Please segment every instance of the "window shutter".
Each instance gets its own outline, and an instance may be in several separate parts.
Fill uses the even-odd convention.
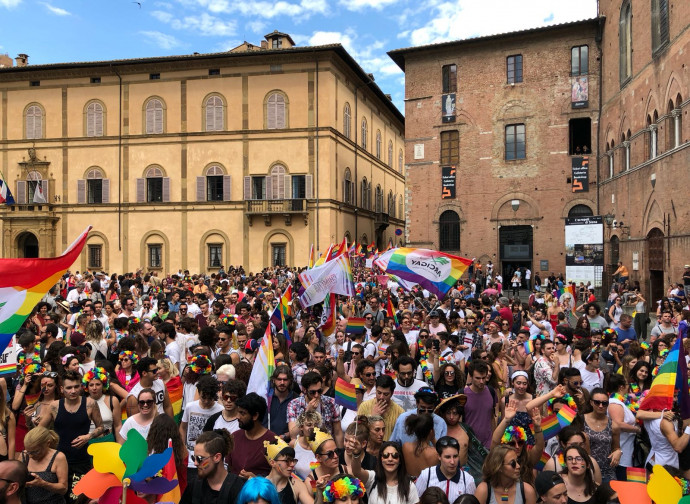
[[[313,193],[313,188],[312,175],[306,175],[305,180],[305,187],[306,199],[311,199],[313,198],[312,191]]]
[[[18,180],[17,183],[17,188],[16,193],[17,197],[16,199],[17,203],[22,204],[26,204],[27,193],[26,188],[26,181],[22,180]]]
[[[265,178],[266,190],[265,199],[271,200],[274,199],[273,194],[273,175],[269,175],[269,176]]]
[[[223,175],[223,201],[231,201],[231,176],[229,175]]]
[[[153,101],[150,101],[146,107],[146,134],[154,134],[154,114]]]
[[[244,200],[250,200],[251,198],[251,176],[246,176],[244,177],[243,188],[243,194]]]
[[[77,182],[77,203],[80,204],[85,204],[86,202],[86,180],[84,179],[78,179]]]
[[[659,33],[660,45],[665,44],[669,39],[669,30],[668,7],[668,0],[659,0]]]
[[[292,199],[293,195],[292,196],[291,185],[291,176],[289,175],[285,175],[284,178],[284,199]]]
[[[110,180],[108,179],[102,179],[102,203],[110,203]]]
[[[196,197],[197,201],[207,201],[206,192],[206,176],[199,176],[196,178],[197,182],[197,193]]]
[[[155,133],[159,134],[163,133],[164,129],[163,120],[163,112],[162,105],[157,101],[157,105],[155,109],[154,120],[154,127]]]
[[[94,104],[90,104],[87,108],[86,127],[86,133],[87,137],[92,137],[96,135],[94,133],[95,129],[95,119]]]
[[[273,187],[274,195],[274,199],[280,199],[284,198],[285,190],[285,177],[283,173],[276,173],[272,178]]]
[[[284,97],[281,95],[277,95],[276,106],[276,128],[281,129],[286,127],[286,116],[285,111],[286,113],[285,106],[286,108]]]
[[[49,185],[48,180],[40,180],[38,183],[41,187],[43,193],[43,197],[44,197],[46,202],[48,203],[50,202],[49,197]]]
[[[103,124],[104,120],[103,113],[103,107],[99,104],[95,104],[94,125],[94,135],[98,137],[103,136]]]
[[[267,104],[267,129],[276,129],[276,94],[272,94],[269,98]]]
[[[224,128],[224,122],[223,117],[224,113],[222,100],[218,97],[216,97],[216,105],[214,108],[214,131],[222,131]]]
[[[214,114],[215,108],[213,102],[213,97],[207,100],[206,105],[206,131],[215,131],[215,125]]]
[[[142,203],[146,202],[146,179],[142,178],[136,178],[136,199],[137,203]]]
[[[165,202],[169,202],[170,200],[170,177],[163,177],[162,182],[162,201]]]

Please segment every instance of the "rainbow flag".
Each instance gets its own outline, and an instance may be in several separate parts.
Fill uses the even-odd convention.
[[[365,319],[361,318],[349,317],[347,323],[346,332],[352,334],[359,334],[364,332],[365,328]]]
[[[181,492],[175,462],[174,453],[171,453],[170,459],[162,469],[161,472],[161,476],[169,481],[178,480],[178,485],[168,492],[157,496],[156,502],[166,502],[179,503],[181,496]],[[172,448],[172,441],[168,440],[168,448]]]
[[[356,394],[355,391],[356,388],[354,384],[349,383],[341,378],[338,378],[335,385],[335,403],[345,408],[355,411],[357,410]]]
[[[558,415],[554,414],[542,419],[541,425],[542,431],[543,429],[544,440],[547,441],[555,436],[559,433],[562,428],[561,424],[560,424],[557,416]]]
[[[643,483],[647,482],[646,470],[644,468],[626,467],[626,473],[627,481],[632,482]]]
[[[275,326],[276,330],[281,330],[287,341],[288,347],[291,343],[291,340],[287,326],[287,316],[292,314],[292,286],[290,284],[281,297],[279,302],[274,309],[270,318],[270,322]]]
[[[179,376],[174,376],[166,384],[167,391],[171,402],[175,421],[178,425],[181,423],[182,413],[183,385]]]
[[[391,297],[389,295],[386,307],[387,315],[389,317],[393,318],[395,322],[396,327],[397,329],[398,323],[398,322],[395,309],[392,303]]]
[[[315,253],[314,246],[312,243],[311,245],[308,260],[308,269],[309,269],[313,268],[315,260]]]
[[[340,245],[336,248],[332,248],[330,256],[326,259],[326,261],[330,261],[334,259],[348,250],[347,243],[347,238],[346,235]]]
[[[329,256],[330,258],[331,251],[333,247],[332,243],[328,248],[316,261],[313,266],[314,267],[315,267],[323,265],[326,261]]]
[[[677,389],[678,393],[678,398],[682,419],[690,418],[690,406],[688,392],[687,369],[685,365],[685,359],[684,350],[682,344],[682,338],[677,338],[676,342],[663,363],[660,367],[657,375],[654,379],[648,394],[641,402],[639,409],[644,410],[662,411],[666,409],[671,410],[673,405],[674,394]],[[679,366],[679,361],[684,364]]]
[[[538,462],[535,464],[534,469],[538,471],[542,471],[544,469],[545,465],[551,457],[549,455],[546,451],[544,451],[541,456]]]
[[[325,299],[328,294],[333,293],[345,296],[354,296],[355,292],[351,267],[348,255],[346,251],[334,259],[310,270],[306,270],[299,274],[299,279],[305,291],[299,297],[300,304],[305,308],[321,302]]]
[[[4,351],[10,342],[13,336],[20,328],[35,306],[56,283],[78,258],[86,242],[91,225],[65,250],[61,256],[54,258],[0,258],[0,354]]]
[[[441,298],[455,285],[470,264],[472,260],[428,249],[400,247],[392,249],[384,253],[375,261],[376,265],[389,274],[393,274],[402,279],[415,282]]]
[[[335,294],[330,294],[325,300],[319,328],[324,336],[330,336],[335,331],[336,325],[336,311],[337,307]]]
[[[269,324],[263,337],[257,354],[255,360],[247,387],[247,393],[255,392],[262,397],[267,398],[267,402],[270,408],[270,400],[272,397],[272,389],[270,385],[270,381],[275,368],[275,363],[273,347],[273,340]]]
[[[575,418],[577,414],[573,409],[566,405],[563,405],[557,414],[558,422],[563,428],[571,424]]]
[[[534,347],[533,340],[529,340],[523,343],[523,344],[525,351],[527,355],[532,354],[534,351]]]

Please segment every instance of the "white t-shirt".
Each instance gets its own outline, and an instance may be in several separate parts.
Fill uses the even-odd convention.
[[[413,395],[421,388],[428,386],[424,381],[415,379],[410,387],[403,387],[398,383],[396,381],[396,387],[393,393],[392,400],[406,411],[408,411],[416,408],[416,402]]]
[[[181,422],[187,424],[187,434],[185,442],[189,452],[188,463],[188,467],[195,467],[193,457],[194,446],[197,439],[201,434],[206,423],[212,415],[223,410],[222,406],[215,401],[213,405],[210,409],[201,408],[200,401],[193,401],[186,405]]]
[[[169,358],[173,364],[178,364],[180,361],[180,357],[181,353],[180,348],[177,342],[173,340],[173,342],[166,344],[165,351],[165,356]]]
[[[375,472],[368,470],[368,478],[365,484],[369,504],[415,504],[419,502],[419,498],[416,486],[411,482],[407,497],[405,500],[400,499],[398,492],[398,485],[392,486],[388,484],[386,490],[387,494],[385,499],[379,496],[378,491],[379,485],[374,486],[375,480]]]
[[[222,413],[216,420],[214,424],[214,429],[225,429],[231,434],[239,430],[239,423],[238,418],[228,421],[224,419]]]
[[[579,369],[583,381],[582,385],[589,393],[595,388],[604,386],[603,385],[604,374],[598,369],[594,372],[589,372],[586,368]]]
[[[149,423],[145,425],[142,425],[135,421],[133,417],[128,417],[122,426],[120,431],[120,435],[125,441],[127,438],[127,433],[131,430],[137,430],[141,435],[146,440],[153,420]]]
[[[166,388],[164,382],[160,379],[155,379],[151,387],[155,393],[155,400],[158,414],[164,414],[164,404],[165,392]],[[131,396],[138,398],[139,393],[146,387],[143,387],[139,381],[128,393],[128,397]]]

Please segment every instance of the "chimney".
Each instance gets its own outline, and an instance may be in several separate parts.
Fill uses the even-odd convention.
[[[261,49],[268,49],[268,42],[266,40],[262,40],[261,43]]]
[[[19,55],[15,58],[17,67],[24,67],[28,65],[28,57],[30,57],[26,54],[17,54]]]

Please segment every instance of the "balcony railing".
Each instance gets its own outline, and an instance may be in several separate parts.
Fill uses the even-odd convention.
[[[246,200],[246,212],[249,214],[278,214],[301,213],[307,213],[307,199],[287,199],[285,200]]]

